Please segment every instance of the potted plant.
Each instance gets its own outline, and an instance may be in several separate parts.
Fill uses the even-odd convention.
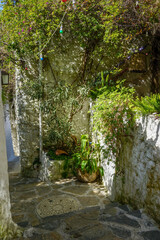
[[[81,138],[81,142],[80,146],[77,150],[72,156],[72,167],[78,179],[79,180],[83,182],[92,182],[96,180],[99,175],[103,175],[103,169],[104,168],[100,167],[100,151],[101,149],[99,144],[94,144],[94,145],[90,142],[89,141],[89,136],[87,135],[82,135]]]

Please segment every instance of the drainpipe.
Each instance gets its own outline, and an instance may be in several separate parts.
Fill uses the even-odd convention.
[[[15,115],[16,123],[17,137],[18,153],[19,158],[20,162],[21,165],[21,153],[20,138],[20,129],[19,131],[20,122],[19,115],[20,117],[19,108],[19,85],[20,75],[20,71],[17,67],[15,70]]]

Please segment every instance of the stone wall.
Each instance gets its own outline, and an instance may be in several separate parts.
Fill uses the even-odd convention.
[[[13,143],[16,143],[15,139],[17,135],[19,146],[18,145],[19,150],[21,162],[22,172],[28,173],[30,176],[31,168],[33,171],[33,163],[38,156],[39,140],[39,111],[38,104],[30,99],[23,90],[23,86],[22,82],[28,81],[27,77],[23,72],[23,76],[17,68],[16,70],[16,94],[15,107],[16,119],[13,119],[12,126]],[[51,45],[52,53],[50,53],[44,58],[43,65],[43,76],[44,92],[47,97],[47,91],[44,91],[48,88],[54,88],[55,84],[60,80],[64,80],[68,83],[74,83],[77,79],[79,77],[79,73],[83,64],[83,60],[84,50],[75,44],[71,46],[64,49],[66,50],[59,53],[59,49],[54,49],[54,45]],[[127,78],[127,84],[130,86],[136,87],[136,90],[139,95],[145,95],[150,93],[151,89],[151,72],[149,68],[150,57],[143,54],[136,54],[122,66],[122,70],[123,68],[127,68],[127,72],[123,73],[121,77],[122,79]],[[80,139],[81,134],[85,134],[89,132],[90,117],[88,113],[89,107],[89,100],[85,99],[83,107],[73,118],[73,130],[72,134]],[[108,66],[107,67],[107,62],[103,64],[103,68],[98,68],[96,71],[98,72],[106,70]],[[45,121],[45,115],[43,121],[44,138],[47,131]],[[17,130],[18,134],[14,136],[14,122],[18,125]],[[135,73],[135,71],[142,71],[142,73]],[[93,68],[97,65],[96,59]],[[34,67],[30,68],[34,70]]]
[[[43,181],[53,181],[58,180],[64,178],[64,170],[65,160],[58,160],[50,159],[44,151],[42,154],[42,162],[41,164],[39,173],[38,178]],[[67,172],[67,177],[72,177],[73,175],[73,174],[70,169],[70,172]]]
[[[37,169],[34,169],[34,165],[33,164],[36,158],[38,158],[39,154],[38,147],[39,149],[39,120],[38,103],[32,100],[24,93],[22,85],[22,79],[24,80],[19,69],[16,69],[16,91],[15,108],[17,127],[17,131],[19,146],[21,169],[23,175],[29,177],[37,176]]]
[[[12,104],[8,104],[10,105],[9,107],[10,117],[11,133],[13,148],[14,152],[16,156],[19,156],[20,152],[19,154],[19,147],[18,132],[18,128],[17,128],[18,126],[16,116],[16,111],[15,100]]]
[[[26,89],[24,89],[25,82],[30,82],[29,77],[33,78],[34,78],[37,67],[38,66],[33,67],[31,64],[27,63],[33,73],[33,77],[26,71],[22,74],[20,70],[16,68],[15,80],[16,78],[16,89],[15,110],[16,120],[12,117],[13,123],[12,121],[13,142],[16,142],[16,137],[14,134],[14,122],[16,122],[18,127],[17,127],[20,158],[21,166],[23,175],[28,176],[37,176],[37,168],[34,172],[34,161],[39,157],[37,149],[38,149],[40,145],[39,138],[39,107],[37,102],[31,100],[27,93]],[[47,57],[45,57],[42,63],[43,67],[43,77],[42,79],[44,87],[44,94],[47,99],[47,89],[51,89],[54,88],[57,82],[62,80],[67,83],[71,84],[75,79],[79,71],[79,67],[82,56],[82,49],[75,45],[72,46],[62,53],[55,49],[54,53],[50,53]],[[89,101],[84,98],[84,102],[82,103],[82,107],[79,112],[74,115],[72,119],[72,124],[73,128],[72,135],[73,135],[80,139],[81,134],[86,134],[89,130],[89,116],[88,112],[89,108]],[[46,116],[43,114],[42,124],[44,143],[47,132],[47,114]],[[52,51],[54,46],[51,46]],[[67,112],[67,105],[65,111]],[[54,100],[54,94],[53,97]]]
[[[105,169],[104,182],[109,189],[112,199],[119,200],[124,203],[128,203],[134,206],[139,208],[143,208],[154,218],[158,221],[160,221],[160,214],[159,210],[160,204],[160,119],[154,115],[139,118],[136,122],[136,126],[133,133],[133,137],[124,137],[123,142],[119,158],[120,164],[120,168],[116,175],[115,172],[115,164],[113,163],[107,166],[107,160],[103,160],[104,171]]]
[[[55,49],[54,50],[54,55],[53,53],[49,53],[46,61],[45,72],[44,70],[46,88],[49,87],[54,88],[55,84],[59,81],[63,81],[74,86],[75,86],[74,82],[79,81],[83,55],[84,53],[82,48],[75,43],[73,41],[73,45],[69,46],[66,47],[64,51],[60,51],[60,50],[55,48],[54,44],[52,45],[51,43],[51,50]],[[89,100],[85,97],[84,100],[82,104],[82,107],[79,112],[78,112],[73,116],[72,121],[72,134],[76,136],[79,140],[81,136],[83,134],[84,134],[88,133],[89,129],[89,113],[88,115],[89,107]],[[79,102],[79,105],[81,105],[81,102]]]
[[[18,154],[17,137],[15,123],[16,122],[12,121],[13,122],[12,129],[12,133],[11,135],[11,130],[10,121],[11,117],[10,113],[9,104],[5,104],[4,107],[5,126],[6,143],[7,149],[7,158],[9,162],[12,161],[18,161],[18,157],[17,152]],[[13,138],[14,140],[14,144],[12,140],[12,135],[14,136]],[[12,119],[13,121],[13,117],[12,115]]]
[[[4,118],[2,101],[1,86],[1,81],[0,83],[0,239],[7,239],[7,238],[10,233],[10,237],[11,239],[14,232],[15,232],[17,228],[15,224],[12,222],[11,211],[10,212],[11,207],[10,203],[9,186],[8,166],[7,161],[6,141],[5,135],[4,124]],[[1,69],[0,71],[0,80],[1,78]]]

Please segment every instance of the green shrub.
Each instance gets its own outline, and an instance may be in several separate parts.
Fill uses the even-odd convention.
[[[139,98],[138,97],[135,101],[135,108],[138,113],[143,115],[147,115],[155,113],[160,114],[160,94],[152,94],[151,96],[147,96]]]
[[[72,171],[76,176],[77,169],[79,169],[83,172],[85,173],[86,172],[90,174],[91,174],[94,172],[100,171],[99,172],[102,177],[103,173],[103,169],[100,165],[100,154],[101,148],[99,144],[92,144],[89,140],[89,136],[86,134],[81,136],[81,142],[80,146],[77,146],[77,148],[72,156],[72,159],[67,159],[69,160],[65,161],[65,170],[70,169],[72,169]]]
[[[121,142],[122,136],[126,136],[130,134],[130,130],[133,126],[134,121],[133,120],[133,115],[134,99],[133,97],[134,93],[134,89],[124,87],[121,83],[117,83],[113,88],[108,89],[105,86],[104,92],[100,95],[98,97],[93,108],[93,119],[94,131],[101,132],[105,138],[105,142],[107,146],[107,150],[105,150],[105,156],[108,160],[111,153],[117,157],[121,146]]]

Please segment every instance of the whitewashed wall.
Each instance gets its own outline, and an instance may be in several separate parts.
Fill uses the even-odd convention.
[[[4,107],[4,111],[5,125],[4,123],[5,129],[6,140],[7,154],[7,158],[10,163],[10,161],[14,161],[18,160],[18,155],[16,155],[17,151],[16,152],[14,151],[12,137],[11,132],[10,117],[10,113],[9,104],[5,104]],[[14,146],[16,145],[15,143],[16,141],[15,142],[16,138],[16,137],[14,134]],[[15,134],[15,131],[12,132]],[[14,129],[13,127],[12,129]]]
[[[22,174],[25,176],[32,177],[32,176],[36,177],[37,175],[37,171],[34,171],[33,165],[33,161],[34,163],[36,157],[38,157],[39,137],[39,125],[38,104],[34,101],[33,101],[27,96],[25,94],[23,90],[22,79],[24,80],[24,76],[22,76],[20,69],[16,69],[15,80],[16,78],[16,92],[15,107],[15,111],[17,127],[17,132],[19,147],[19,152],[21,168]],[[15,137],[12,134],[13,138]]]
[[[17,126],[20,156],[21,168],[23,175],[30,177],[34,176],[37,177],[37,171],[34,171],[33,163],[38,156],[39,140],[39,109],[38,105],[36,101],[32,101],[29,96],[26,95],[23,89],[23,85],[25,81],[29,81],[29,78],[27,77],[27,73],[22,75],[21,71],[18,69],[16,69],[15,80],[16,78],[16,99],[15,103],[16,109],[15,108],[16,116],[16,120],[18,127]],[[55,77],[57,81],[62,80],[66,81],[68,83],[72,83],[77,76],[80,61],[83,55],[81,48],[71,46],[71,49],[67,52],[62,53],[56,52],[49,55],[45,65],[45,59],[43,63],[45,66],[43,74],[43,81],[45,86],[49,86],[50,88],[54,88],[55,82]],[[89,132],[89,116],[88,112],[89,108],[89,101],[85,100],[82,107],[80,111],[73,116],[73,130],[72,134],[76,136],[79,140],[81,135]],[[43,119],[43,131],[45,131],[45,127],[47,130],[47,126],[45,123],[45,116]]]
[[[12,221],[11,211],[10,210],[11,206],[10,204],[9,185],[8,166],[7,161],[7,157],[6,142],[4,126],[4,119],[3,108],[1,90],[1,82],[0,84],[0,239],[7,239],[8,235],[8,230],[10,230],[10,237],[15,230],[16,232],[17,227]],[[0,72],[0,80],[1,78],[1,70]]]
[[[139,118],[136,122],[136,126],[132,135],[134,136],[123,139],[123,145],[121,150],[120,159],[120,171],[116,176],[114,173],[115,169],[114,164],[107,166],[107,160],[103,160],[105,164],[103,164],[105,172],[104,179],[104,183],[109,189],[112,199],[122,201],[120,202],[129,203],[139,208],[143,208],[156,219],[160,221],[160,213],[159,209],[160,205],[160,119],[153,115],[152,116],[144,117]]]

